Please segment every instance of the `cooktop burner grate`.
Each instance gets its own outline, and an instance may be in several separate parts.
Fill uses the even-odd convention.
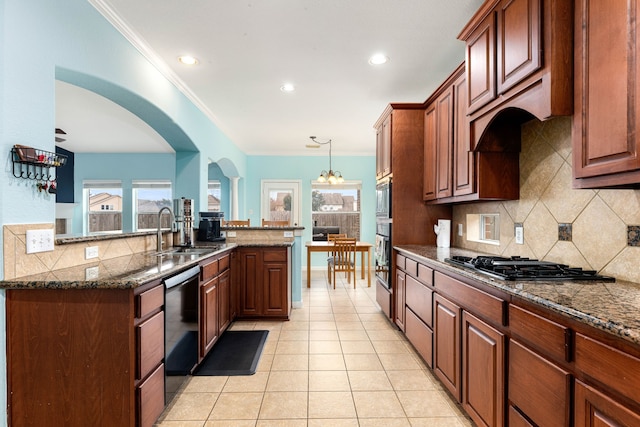
[[[584,270],[578,267],[570,267],[563,264],[539,260],[516,256],[511,257],[487,256],[479,256],[474,258],[463,256],[455,256],[445,259],[445,262],[458,266],[468,268],[485,275],[503,280],[520,281],[576,280],[594,280],[610,282],[614,282],[616,278],[598,275],[596,271],[592,270]]]

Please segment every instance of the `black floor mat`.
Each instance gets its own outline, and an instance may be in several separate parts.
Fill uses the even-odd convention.
[[[253,375],[256,371],[257,366],[269,331],[263,330],[253,331],[225,331],[213,348],[194,373],[193,376],[224,376]]]

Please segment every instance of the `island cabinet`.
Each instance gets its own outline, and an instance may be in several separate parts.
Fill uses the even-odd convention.
[[[230,264],[231,254],[226,254],[209,258],[201,263],[200,292],[200,359],[204,358],[221,335],[231,323],[231,297]]]
[[[160,281],[155,281],[134,289],[10,289],[6,291],[8,415],[10,426],[152,426],[164,409],[164,287]]]
[[[466,74],[468,94],[468,125],[471,148],[476,152],[485,133],[499,115],[505,112],[521,111],[526,113],[513,115],[509,121],[517,129],[522,122],[530,120],[532,115],[541,120],[560,115],[569,115],[573,114],[572,61],[573,0],[486,0],[457,37],[466,43]],[[487,141],[490,145],[496,141]]]
[[[291,307],[291,289],[290,248],[286,247],[258,247],[238,247],[236,261],[238,265],[233,267],[234,271],[234,280],[238,280],[237,287],[239,296],[238,305],[238,318],[263,318],[288,319]]]
[[[594,0],[575,0],[575,52],[574,56],[575,76],[575,114],[573,118],[573,164],[574,186],[581,188],[611,187],[629,185],[640,186],[640,133],[637,128],[640,115],[639,64],[640,32],[636,30],[640,3],[636,0],[621,2],[605,2]]]

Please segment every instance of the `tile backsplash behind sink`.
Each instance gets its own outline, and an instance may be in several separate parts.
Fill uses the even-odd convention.
[[[516,255],[547,260],[599,271],[603,275],[613,276],[619,279],[640,283],[640,246],[634,243],[639,239],[634,233],[640,223],[640,190],[572,189],[572,176],[571,117],[562,117],[543,122],[534,119],[522,126],[522,148],[520,156],[520,200],[511,201],[453,205],[453,229],[457,231],[457,224],[465,224],[466,214],[500,213],[500,245],[496,246],[467,240],[465,235],[461,237],[453,233],[452,245],[493,254],[509,256]],[[514,238],[514,223],[522,223],[524,227],[524,245],[516,244]],[[569,240],[566,232],[571,229]]]

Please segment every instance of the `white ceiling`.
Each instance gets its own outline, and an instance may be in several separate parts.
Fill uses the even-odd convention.
[[[423,102],[464,59],[464,44],[455,37],[483,2],[479,0],[210,0],[89,0],[152,61],[159,62],[167,77],[186,89],[186,93],[246,154],[305,155],[319,153],[305,147],[311,135],[332,140],[334,155],[375,155],[375,135],[373,125],[389,102]],[[92,151],[115,151],[115,136],[132,135],[131,127],[122,132],[110,125],[108,129],[99,132],[92,126],[95,140],[91,142]],[[78,105],[71,90],[61,90],[57,106],[65,111],[88,107]],[[72,113],[63,125],[71,141],[83,133],[83,122],[73,122]],[[386,54],[391,60],[382,66],[370,66],[367,59],[377,51]],[[177,56],[189,54],[199,58],[199,65],[188,67],[178,62]],[[281,85],[288,82],[296,86],[295,93],[280,92]],[[140,131],[152,141],[150,147],[159,148],[147,129]],[[122,126],[130,126],[131,122],[121,120]],[[103,137],[110,132],[117,132],[114,137]]]

